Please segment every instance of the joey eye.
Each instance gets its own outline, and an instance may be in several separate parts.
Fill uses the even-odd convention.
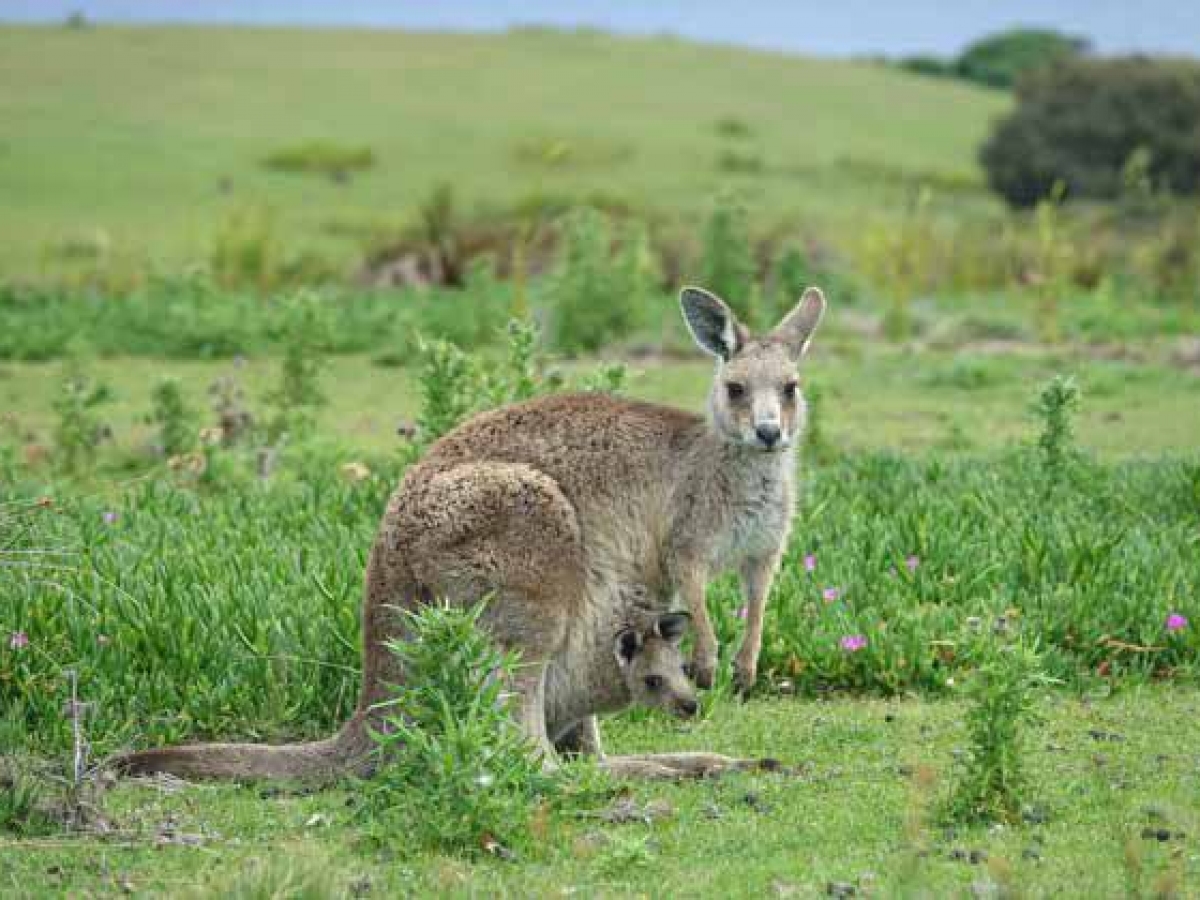
[[[726,389],[728,397],[731,401],[740,400],[745,394],[746,390],[744,385],[734,382],[726,382]]]
[[[646,688],[652,691],[659,691],[663,686],[663,680],[661,676],[655,675],[650,675],[645,680]]]
[[[798,388],[797,382],[787,382],[783,388],[783,394],[784,398],[790,401],[796,399]]]

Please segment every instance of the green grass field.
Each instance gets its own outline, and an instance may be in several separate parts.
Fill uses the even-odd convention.
[[[983,190],[975,150],[1008,96],[864,62],[817,60],[679,42],[524,29],[500,36],[219,28],[29,28],[0,26],[0,896],[13,896],[727,896],[1196,896],[1200,879],[1200,568],[1195,564],[1200,504],[1200,360],[1190,340],[1199,306],[1138,281],[1155,271],[1089,252],[1086,215],[1068,238],[1024,216],[971,218],[999,207]],[[759,691],[745,704],[731,698],[729,658],[743,627],[733,578],[714,581],[709,596],[723,667],[699,722],[683,725],[635,711],[605,726],[609,752],[699,749],[783,759],[799,771],[678,785],[605,786],[594,798],[534,814],[533,841],[515,861],[368,848],[355,790],[118,783],[97,800],[104,829],[33,834],[8,763],[33,772],[43,800],[61,785],[75,738],[64,704],[76,672],[92,759],[135,746],[203,739],[282,741],[328,735],[357,697],[362,571],[379,516],[406,460],[396,426],[422,419],[437,388],[474,409],[497,385],[425,370],[420,338],[457,340],[482,368],[504,358],[502,323],[514,313],[550,326],[569,304],[629,303],[632,324],[599,358],[629,361],[629,395],[702,410],[712,364],[692,351],[669,285],[589,292],[618,261],[603,233],[600,256],[571,258],[577,278],[500,279],[476,272],[464,290],[359,290],[344,281],[370,242],[397,232],[439,181],[454,185],[465,214],[545,200],[623,203],[697,247],[716,194],[734,186],[750,207],[741,245],[782,222],[792,238],[829,233],[833,254],[873,245],[822,270],[824,247],[805,248],[802,266],[830,292],[831,310],[802,372],[819,435],[803,451],[800,508],[767,617]],[[969,758],[967,715],[990,666],[1003,667],[1021,648],[1056,685],[1039,690],[1019,753],[1029,777],[1020,815],[1006,825],[944,827],[933,816]],[[250,236],[235,252],[315,253],[338,269],[337,284],[308,291],[303,280],[208,276],[214,241],[233,216],[269,208],[269,236]],[[281,370],[320,360],[321,405],[310,432],[299,414],[268,478],[260,470]],[[201,445],[201,429],[216,423],[208,386],[233,375],[258,423],[237,446]],[[169,464],[150,418],[155,387],[170,376],[195,416],[178,418],[185,445]],[[1032,408],[1049,380],[1065,373],[1083,392],[1073,434],[1054,431]],[[300,161],[344,151],[374,164],[336,177],[263,164],[313,142]],[[914,186],[933,183],[942,259],[909,210]],[[946,275],[998,228],[1028,245]],[[602,813],[622,797],[660,810],[654,821],[607,823]],[[781,288],[770,280],[728,300],[763,315]],[[578,378],[597,360],[538,357],[542,364]],[[1041,259],[1057,253],[1102,268],[1082,278]],[[63,389],[73,364],[106,390],[96,393]],[[884,337],[897,309],[912,327]],[[879,222],[907,222],[892,243]],[[137,277],[88,280],[105,268]]]
[[[809,362],[807,376],[821,390],[821,415],[831,443],[847,452],[889,450],[914,453],[994,451],[1031,435],[1030,402],[1040,384],[1057,372],[1076,375],[1087,400],[1079,423],[1081,446],[1107,459],[1191,453],[1200,442],[1200,419],[1192,414],[1200,397],[1200,373],[1170,364],[1166,346],[1150,353],[1146,361],[1103,360],[1078,351],[1035,349],[1020,355],[990,355],[968,350],[912,354],[882,345],[849,343],[818,348]],[[209,417],[207,387],[221,376],[232,375],[243,384],[251,407],[259,404],[277,378],[277,359],[260,355],[242,363],[122,357],[94,361],[88,370],[111,388],[112,400],[100,412],[113,431],[115,441],[101,452],[111,462],[137,456],[153,436],[147,420],[154,384],[167,377],[179,378],[190,406]],[[389,452],[397,447],[396,427],[414,416],[418,405],[412,369],[377,365],[370,356],[331,357],[322,377],[330,400],[318,413],[320,432],[332,439],[347,458]],[[63,374],[60,362],[0,364],[0,406],[7,414],[0,424],[0,440],[50,450],[55,417],[51,407]],[[711,365],[698,358],[693,361],[632,361],[629,390],[635,396],[701,411],[711,376]]]
[[[1000,896],[1044,897],[1193,896],[1200,873],[1198,779],[1193,749],[1200,738],[1200,698],[1191,690],[1146,688],[1103,701],[1055,696],[1039,706],[1047,722],[1030,742],[1034,804],[1028,821],[1018,828],[945,830],[931,823],[931,808],[952,776],[955,750],[963,741],[960,704],[848,699],[816,703],[781,699],[717,705],[702,723],[681,728],[657,721],[610,725],[606,736],[617,751],[700,747],[740,753],[774,753],[801,765],[801,776],[744,776],[687,785],[639,785],[631,792],[638,809],[655,802],[661,817],[612,825],[600,818],[610,803],[601,799],[578,815],[550,816],[539,826],[540,849],[511,862],[423,854],[392,860],[361,848],[352,791],[334,790],[311,795],[224,786],[194,786],[175,792],[153,786],[122,785],[106,799],[114,830],[107,838],[0,839],[0,892],[9,897],[104,896],[131,892],[138,896],[315,897],[386,896],[826,896],[832,883],[853,885],[860,896],[899,897]]]
[[[0,275],[33,276],[70,269],[72,250],[175,266],[207,256],[220,221],[234,211],[262,203],[274,210],[279,239],[293,250],[313,248],[339,261],[358,259],[364,234],[405,221],[434,182],[449,181],[467,203],[510,203],[536,195],[579,197],[600,194],[687,219],[702,216],[715,190],[726,182],[743,188],[762,215],[846,228],[901,194],[869,176],[872,167],[978,182],[974,149],[1008,99],[1000,94],[912,76],[876,65],[808,59],[696,45],[669,39],[621,40],[599,35],[522,31],[500,36],[212,28],[1,28],[0,52]],[[340,185],[325,177],[268,170],[261,162],[276,151],[314,140],[371,149],[377,165]],[[727,149],[759,158],[766,170],[748,175],[718,172],[716,158]],[[746,137],[721,137],[716,123],[726,118],[746,125]]]

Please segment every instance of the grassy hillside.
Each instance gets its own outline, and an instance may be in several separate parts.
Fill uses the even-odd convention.
[[[222,219],[250,204],[268,203],[286,241],[344,260],[359,252],[363,233],[403,218],[434,182],[452,181],[465,201],[508,203],[536,194],[599,194],[684,215],[702,209],[716,188],[730,181],[744,188],[762,215],[788,215],[845,226],[869,206],[883,206],[905,172],[976,184],[974,152],[990,121],[1007,103],[1003,95],[917,77],[869,64],[808,59],[691,44],[668,38],[640,40],[528,30],[500,36],[422,35],[392,32],[190,28],[4,28],[0,37],[0,275],[29,275],[95,249],[178,264],[206,252]],[[342,183],[324,176],[271,171],[261,161],[272,153],[310,140],[370,149],[377,163]]]

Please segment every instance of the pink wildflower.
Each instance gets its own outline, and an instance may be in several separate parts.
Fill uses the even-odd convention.
[[[841,596],[841,590],[836,587],[827,587],[822,592],[822,596],[826,603],[835,601]]]
[[[741,606],[736,612],[736,617],[740,619],[746,619],[748,614],[748,608],[745,606]]]
[[[803,566],[806,572],[813,572],[816,567],[816,559],[815,554],[805,554],[803,561]]]
[[[909,572],[914,573],[920,564],[920,558],[915,555],[909,555],[905,561],[905,565]]]
[[[28,635],[22,631],[11,632],[9,640],[9,645],[10,649],[15,651],[23,649],[28,646],[29,642]]]
[[[840,641],[840,645],[843,650],[850,653],[857,652],[863,649],[867,646],[867,640],[865,636],[856,634],[843,637]]]
[[[1166,627],[1168,631],[1178,631],[1188,627],[1188,621],[1186,617],[1178,613],[1171,613],[1166,620]]]
[[[110,525],[115,523],[118,517],[117,513],[113,511],[107,511],[103,513],[102,518],[105,523]]]

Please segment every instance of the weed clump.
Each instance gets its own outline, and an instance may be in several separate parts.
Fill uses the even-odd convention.
[[[95,381],[87,372],[80,358],[72,355],[65,362],[59,393],[51,403],[58,419],[54,430],[54,459],[59,471],[69,475],[77,475],[92,465],[97,449],[109,435],[108,427],[103,424],[96,412],[99,406],[111,399],[111,392],[105,384]]]
[[[1073,417],[1080,403],[1080,391],[1074,379],[1069,376],[1058,375],[1049,381],[1040,392],[1034,408],[1034,413],[1041,422],[1041,430],[1036,443],[1041,455],[1042,470],[1050,486],[1057,484],[1067,463],[1072,456],[1074,444],[1074,424]]]
[[[403,455],[406,462],[414,461],[434,441],[476,412],[554,392],[572,386],[582,390],[597,390],[617,394],[624,386],[628,372],[622,364],[604,366],[583,375],[572,385],[558,373],[550,370],[539,348],[540,332],[534,323],[514,319],[506,326],[504,355],[497,360],[466,352],[451,342],[439,340],[418,342],[421,361],[418,379],[421,406]]]
[[[323,353],[331,325],[319,297],[308,293],[302,293],[288,299],[284,330],[284,347],[278,382],[266,397],[272,412],[266,427],[266,441],[273,445],[285,436],[307,436],[315,426],[315,412],[327,401],[320,387],[320,374],[324,364]]]
[[[657,277],[657,268],[645,227],[635,227],[618,233],[610,219],[597,210],[585,208],[570,214],[565,221],[559,259],[545,286],[550,308],[551,336],[554,346],[568,353],[591,351],[628,336],[643,318],[643,312]]]
[[[984,639],[981,648],[981,662],[966,688],[972,704],[967,716],[968,748],[962,769],[946,808],[947,818],[959,822],[1017,822],[1026,800],[1027,785],[1023,760],[1024,731],[1034,718],[1036,690],[1047,681],[1042,674],[1035,646],[1020,638],[1011,641]],[[1016,627],[1005,616],[996,620],[998,629]]]
[[[756,267],[749,233],[748,216],[745,207],[730,194],[723,194],[715,203],[706,222],[702,240],[702,257],[700,263],[700,283],[718,295],[747,309],[746,318],[750,324],[757,324],[756,310],[746,307],[755,287]]]
[[[376,164],[376,157],[369,146],[349,146],[326,141],[313,141],[279,149],[263,159],[263,164],[266,168],[282,172],[317,174],[340,180],[353,172],[369,170]]]
[[[194,413],[186,403],[180,382],[172,377],[161,381],[154,387],[152,394],[152,408],[148,421],[157,429],[156,448],[165,458],[174,457],[194,449],[197,436]]]
[[[514,722],[507,689],[520,661],[513,654],[500,652],[478,626],[482,606],[471,611],[431,605],[409,616],[410,640],[391,642],[387,647],[401,661],[406,682],[388,704],[383,728],[375,736],[383,761],[380,771],[362,785],[363,804],[360,809],[371,843],[409,854],[423,849],[472,855],[499,852],[526,842],[535,804],[553,790],[554,779],[542,773],[540,762]]]

